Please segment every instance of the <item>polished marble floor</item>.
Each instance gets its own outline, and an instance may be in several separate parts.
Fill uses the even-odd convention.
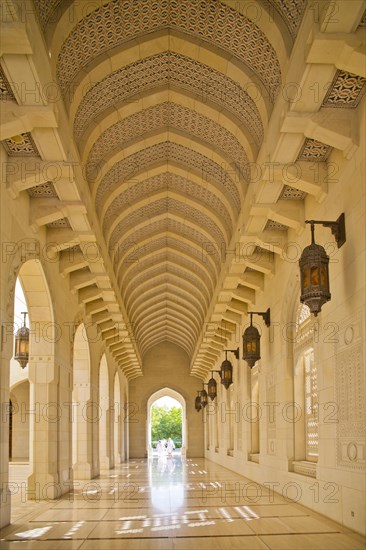
[[[11,480],[21,488],[13,498],[12,524],[0,531],[0,550],[13,549],[96,549],[125,549],[134,550],[167,549],[178,550],[235,549],[358,550],[365,550],[365,539],[353,532],[297,503],[291,502],[246,478],[204,459],[186,459],[176,455],[171,458],[153,458],[149,460],[132,460],[112,470],[105,470],[96,480],[76,482],[74,492],[56,501],[26,501],[22,487],[28,469],[26,465],[10,465]]]

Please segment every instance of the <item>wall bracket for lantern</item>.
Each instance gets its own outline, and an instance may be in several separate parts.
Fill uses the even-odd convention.
[[[346,241],[345,218],[345,214],[343,213],[334,221],[312,220],[306,220],[304,223],[313,225],[318,224],[331,229],[331,231],[335,238],[338,248],[340,248]],[[313,232],[313,227],[312,230]]]
[[[262,317],[267,327],[271,326],[270,325],[270,308],[269,308],[264,312],[248,312],[248,315],[255,315],[253,314],[259,315]]]

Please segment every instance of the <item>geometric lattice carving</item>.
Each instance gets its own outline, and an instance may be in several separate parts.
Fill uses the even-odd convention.
[[[206,188],[173,173],[166,172],[157,175],[131,186],[115,198],[107,210],[104,217],[102,228],[105,233],[113,222],[121,213],[127,205],[131,206],[139,201],[155,194],[160,191],[173,191],[183,195],[182,200],[184,203],[184,196],[192,198],[203,204],[212,210],[226,228],[230,236],[233,229],[233,225],[230,218],[230,214],[220,199]]]
[[[125,240],[121,240],[115,251],[114,259],[114,263],[118,264],[121,258],[129,251],[136,251],[136,247],[138,248],[140,242],[149,237],[163,233],[170,232],[185,238],[197,244],[202,251],[203,257],[207,263],[213,261],[216,267],[216,272],[219,273],[221,268],[220,257],[220,252],[216,247],[209,250],[209,254],[207,257],[205,253],[207,242],[207,238],[203,233],[188,226],[182,222],[169,218],[164,218],[157,221],[152,221],[150,224],[140,228],[130,234]]]
[[[59,18],[60,14],[60,10],[58,7],[62,2],[64,0],[35,0],[34,4],[38,18],[40,22],[42,29],[44,29],[49,21],[50,20],[54,21]]]
[[[366,10],[365,10],[358,26],[359,27],[366,27]]]
[[[185,257],[175,254],[170,249],[166,249],[161,252],[152,256],[142,259],[133,267],[129,270],[127,276],[123,279],[122,288],[123,293],[130,283],[134,281],[135,277],[139,274],[159,264],[169,262],[174,265],[179,266],[190,271],[199,281],[199,286],[202,282],[205,286],[205,291],[209,300],[213,289],[212,280],[208,277],[206,272],[195,263],[191,262]]]
[[[67,218],[61,218],[61,219],[50,222],[46,224],[47,227],[52,228],[71,228],[71,226]]]
[[[189,303],[198,309],[200,317],[204,318],[206,311],[206,297],[200,294],[200,292],[197,287],[193,287],[176,273],[174,275],[169,272],[171,267],[170,263],[165,265],[157,266],[154,270],[150,270],[137,276],[134,289],[130,288],[128,292],[128,297],[126,297],[126,304],[131,296],[133,305],[132,310],[135,304],[142,296],[158,287],[166,284],[166,289],[173,288],[176,293],[186,299],[188,294]],[[138,291],[134,292],[136,288]],[[176,278],[178,275],[179,279]]]
[[[296,323],[296,331],[297,333],[299,329],[307,320],[311,319],[311,313],[309,307],[304,304],[300,304],[297,310]]]
[[[156,240],[151,241],[143,246],[139,247],[130,254],[126,256],[124,263],[124,268],[126,269],[128,265],[141,261],[145,255],[166,247],[169,250],[175,250],[179,252],[182,252],[194,258],[204,265],[205,270],[209,272],[212,280],[216,283],[216,273],[212,264],[207,262],[204,257],[201,250],[196,249],[186,243],[170,237],[163,237]]]
[[[112,232],[109,243],[111,249],[114,249],[117,243],[127,231],[137,225],[152,219],[152,218],[166,214],[173,213],[196,224],[199,227],[203,227],[210,236],[216,241],[216,246],[220,249],[225,246],[226,240],[221,230],[213,220],[199,210],[171,198],[167,197],[147,204],[136,211],[124,217],[117,225]]]
[[[180,286],[188,291],[198,299],[196,300],[200,303],[204,300],[206,308],[208,306],[210,299],[207,293],[207,288],[193,275],[177,266],[173,265],[170,262],[165,264],[162,264],[145,271],[139,275],[136,276],[133,282],[130,286],[128,292],[127,300],[129,295],[132,294],[133,290],[139,288],[147,282],[149,282],[154,278],[163,275],[162,280],[167,282],[171,280],[173,285],[176,284],[177,279],[183,283]],[[154,279],[154,286],[158,283]],[[173,275],[172,280],[168,275]],[[191,284],[186,285],[187,282]]]
[[[107,76],[90,88],[81,101],[75,116],[74,125],[74,135],[78,141],[90,123],[105,110],[112,108],[121,103],[126,103],[146,91],[155,88],[174,88],[187,90],[196,95],[202,102],[210,101],[220,106],[220,110],[228,110],[242,122],[252,136],[254,141],[258,146],[262,143],[263,135],[263,127],[260,115],[255,102],[237,82],[209,67],[180,54],[167,51],[141,60],[121,68]]]
[[[299,29],[305,9],[306,5],[306,0],[267,0],[276,10],[280,14],[284,21],[292,37],[295,38]]]
[[[240,196],[236,184],[225,169],[207,157],[193,150],[178,144],[168,141],[166,141],[146,148],[133,154],[114,165],[106,174],[101,181],[96,194],[96,207],[99,214],[106,199],[115,188],[121,183],[132,178],[140,170],[158,164],[159,162],[172,161],[198,172],[203,181],[208,181],[226,193],[228,201],[238,213],[240,209]]]
[[[331,146],[310,138],[307,138],[304,143],[298,155],[297,160],[300,160],[316,162],[321,162],[325,161],[328,157],[331,151]]]
[[[27,190],[30,197],[39,198],[57,198],[58,196],[53,184],[51,181],[49,181],[42,184],[32,187]]]
[[[363,361],[362,344],[358,343],[343,351],[337,354],[336,359],[336,373],[337,403],[338,407],[336,412],[337,432],[337,461],[339,465],[352,469],[365,469],[366,432],[364,390],[365,391],[363,368]]]
[[[342,70],[338,70],[336,73],[322,104],[323,107],[348,108],[356,108],[358,105],[366,89],[366,78],[358,75],[352,74]]]
[[[280,66],[274,49],[264,34],[255,23],[234,9],[214,0],[207,0],[200,2],[189,0],[135,0],[131,2],[120,0],[113,0],[89,14],[77,23],[62,45],[57,62],[57,77],[63,94],[78,73],[83,69],[97,56],[128,41],[148,33],[164,29],[177,30],[191,35],[206,42],[213,44],[220,49],[228,51],[230,55],[247,65],[264,85],[272,99],[277,95],[281,82]]]
[[[194,312],[196,319],[199,323],[203,322],[204,317],[202,311],[195,301],[196,300],[191,300],[190,292],[185,291],[173,284],[171,279],[166,278],[166,281],[157,289],[154,280],[154,287],[149,290],[145,290],[142,296],[134,300],[133,305],[129,310],[129,315],[133,321],[136,309],[140,309],[151,302],[158,301],[161,299],[159,298],[172,300],[172,296],[174,296],[174,302],[182,306],[190,312]]]
[[[146,133],[159,129],[176,128],[207,142],[212,146],[221,149],[225,157],[236,163],[238,171],[248,165],[247,156],[243,148],[235,136],[217,123],[188,108],[169,102],[165,102],[132,115],[108,128],[96,141],[90,152],[87,163],[87,178],[91,177],[95,167],[115,151],[125,148],[132,141],[144,137]]]
[[[21,134],[5,140],[2,142],[7,152],[10,157],[21,156],[40,156],[36,146],[34,142],[30,133],[26,132]]]
[[[278,200],[302,200],[307,196],[306,192],[297,189],[287,185],[286,184],[283,188]]]
[[[267,230],[286,231],[288,228],[289,227],[273,220],[269,219],[266,224],[265,228],[263,229]]]
[[[0,66],[0,101],[10,100],[14,100],[15,98],[11,87],[4,73],[2,68]]]

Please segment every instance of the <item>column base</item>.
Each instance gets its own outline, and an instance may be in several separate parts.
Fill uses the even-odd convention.
[[[109,469],[113,468],[113,462],[111,458],[109,457],[102,457],[104,458],[100,458],[100,462],[99,463],[100,469],[106,470],[104,469]]]
[[[58,474],[42,474],[37,472],[30,475],[27,480],[27,500],[34,500],[38,501],[43,500],[53,500],[59,498],[64,492],[60,486]]]
[[[73,466],[73,479],[91,480],[95,477],[93,473],[92,464],[88,462],[78,462],[80,463],[75,463]]]

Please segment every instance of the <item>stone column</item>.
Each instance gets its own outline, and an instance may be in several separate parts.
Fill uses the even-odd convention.
[[[0,528],[10,523],[11,503],[11,495],[10,491],[11,487],[8,485],[9,479],[9,416],[10,412],[9,407],[9,366],[12,353],[12,341],[8,337],[9,342],[2,341],[0,379],[1,418],[0,443]]]
[[[93,475],[93,451],[92,447],[93,435],[93,422],[96,416],[95,408],[90,397],[91,388],[89,383],[74,384],[73,393],[73,413],[72,417],[73,423],[73,473],[75,479],[92,479]]]
[[[99,441],[100,457],[99,455],[101,469],[107,469],[111,468],[110,440],[111,430],[111,417],[109,405],[110,405],[108,396],[102,396],[99,403],[100,407],[99,412],[100,416],[99,425]]]
[[[29,363],[30,403],[30,465],[33,471],[28,478],[27,498],[31,500],[46,499],[53,499],[59,497],[62,491],[59,483],[58,466],[59,436],[58,438],[59,413],[58,392],[59,368],[55,363],[53,357],[31,356]]]

